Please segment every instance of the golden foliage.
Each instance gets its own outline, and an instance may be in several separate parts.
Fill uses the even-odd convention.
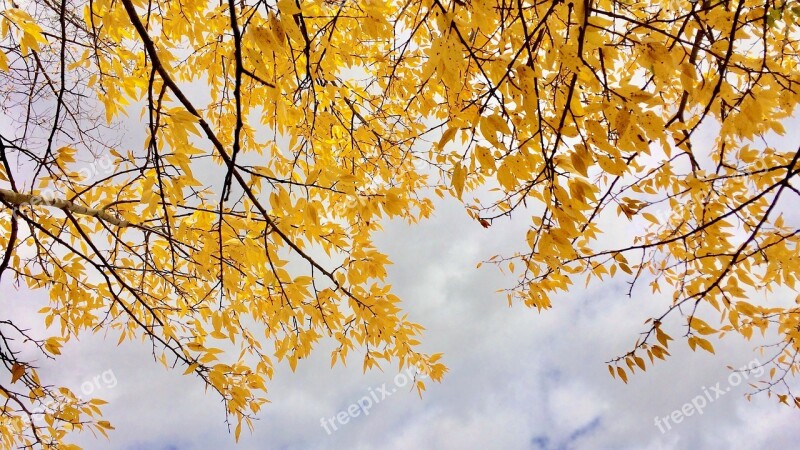
[[[796,371],[800,320],[797,307],[756,305],[752,292],[797,288],[799,227],[786,216],[797,203],[800,148],[785,148],[779,139],[798,102],[798,7],[787,1],[682,1],[630,2],[607,0],[516,2],[420,0],[229,2],[102,0],[11,3],[4,1],[0,19],[0,96],[21,132],[1,131],[0,245],[5,249],[0,271],[50,293],[51,304],[41,312],[55,335],[34,341],[46,355],[59,355],[62,344],[86,331],[116,330],[120,340],[149,337],[166,366],[182,365],[220,394],[239,431],[261,407],[276,362],[286,360],[293,370],[321,338],[335,339],[334,364],[357,348],[364,353],[364,369],[393,361],[440,380],[446,369],[437,356],[417,351],[421,326],[408,320],[385,281],[388,258],[370,240],[383,218],[424,219],[432,213],[432,195],[453,194],[483,228],[513,214],[531,216],[526,248],[515,254],[491,258],[520,277],[507,298],[538,309],[550,308],[553,293],[567,290],[576,278],[615,276],[673,294],[673,301],[630,351],[608,368],[627,383],[627,373],[667,356],[670,337],[660,327],[666,315],[684,310],[688,344],[714,353],[706,336],[774,327],[785,341],[773,363],[785,373]],[[0,446],[57,445],[74,428],[108,429],[95,405],[81,405],[69,391],[44,390],[35,370],[8,350],[1,353],[13,383],[0,382],[0,394],[9,399],[0,415]],[[140,107],[144,142],[110,142],[108,125],[124,116],[138,117]],[[606,244],[602,235],[616,221],[642,230],[620,246]],[[44,426],[31,426],[29,405],[57,399],[60,409],[46,412]],[[82,172],[91,154],[112,159],[107,173]],[[703,322],[694,313],[709,306],[722,313],[720,325]],[[700,138],[703,129],[713,129],[713,143]],[[3,333],[24,333],[4,321]]]

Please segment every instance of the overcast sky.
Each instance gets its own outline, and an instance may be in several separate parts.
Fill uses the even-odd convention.
[[[731,335],[714,344],[718,356],[691,352],[683,341],[671,346],[672,357],[631,378],[627,385],[611,378],[603,362],[630,349],[646,318],[662,311],[668,300],[650,295],[646,283],[628,299],[624,280],[576,287],[568,294],[557,297],[552,310],[541,313],[518,306],[509,308],[499,289],[515,281],[489,264],[477,270],[476,263],[498,252],[516,248],[524,235],[524,219],[484,229],[468,217],[454,200],[441,201],[434,218],[414,227],[392,221],[378,238],[378,245],[394,262],[388,275],[411,318],[425,326],[424,351],[443,352],[450,371],[441,384],[431,383],[421,399],[392,368],[363,374],[358,356],[346,367],[329,368],[329,347],[320,346],[310,358],[301,361],[295,374],[282,364],[270,386],[270,403],[262,411],[253,434],[245,430],[236,449],[377,448],[480,449],[724,449],[792,448],[800,440],[799,413],[764,397],[746,401],[747,383],[730,383],[728,364],[739,367],[760,356],[752,351],[755,345]],[[46,364],[40,373],[47,379],[108,400],[104,415],[116,428],[109,442],[84,433],[77,441],[86,448],[151,449],[206,449],[233,448],[234,439],[224,423],[224,410],[216,394],[206,393],[200,379],[181,375],[183,370],[168,371],[153,361],[148,344],[128,342],[118,347],[115,338],[96,335],[68,343],[56,365]],[[10,308],[15,318],[33,324],[41,320],[28,314],[42,304],[45,293],[16,292],[4,287],[2,308]],[[665,417],[704,394],[706,399],[702,415],[695,413],[659,430],[654,417]],[[347,408],[365,397],[376,399],[366,415],[348,416]],[[632,225],[620,224],[607,239],[624,236]],[[339,412],[348,419],[346,425],[334,418]],[[712,385],[725,392],[717,399]]]

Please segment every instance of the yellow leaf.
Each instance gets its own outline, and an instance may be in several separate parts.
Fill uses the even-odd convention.
[[[626,385],[627,383],[627,375],[625,371],[622,367],[617,367],[617,372],[619,376],[623,381]]]
[[[475,149],[475,156],[479,163],[482,169],[489,172],[494,171],[496,167],[495,163],[495,159],[492,154],[491,150],[483,146],[478,145]]]
[[[696,317],[692,316],[690,320],[690,327],[699,333],[705,335],[712,334],[716,332],[716,330],[710,327],[707,323]]]
[[[440,139],[436,145],[436,148],[440,150],[443,149],[446,144],[453,139],[457,130],[455,127],[451,127],[444,131]]]
[[[204,350],[205,349],[203,345],[199,343],[195,342],[191,342],[186,345],[187,349],[194,351],[199,352]]]
[[[11,383],[13,384],[22,377],[25,373],[25,368],[26,367],[21,364],[16,363],[12,365],[11,372],[12,377],[11,379]]]
[[[498,131],[505,135],[511,134],[511,130],[509,127],[507,122],[498,114],[493,114],[487,117],[488,122],[491,124],[491,129]]]
[[[657,225],[659,225],[660,224],[658,219],[653,214],[645,212],[643,212],[642,215],[645,219]]]
[[[702,338],[696,338],[695,340],[697,344],[698,345],[702,348],[710,353],[714,354],[715,353],[713,347],[710,342]]]
[[[585,177],[588,176],[588,169],[587,169],[590,157],[586,150],[585,146],[581,145],[580,146],[576,146],[576,150],[570,154],[570,161],[572,165],[576,170],[579,174]]]
[[[61,353],[60,348],[61,344],[57,338],[52,337],[45,340],[44,347],[46,351],[54,355],[60,355]]]
[[[277,5],[282,14],[293,15],[300,14],[301,12],[300,8],[296,4],[294,0],[278,0]]]
[[[452,186],[456,193],[457,198],[461,199],[463,193],[466,177],[466,171],[460,163],[456,163],[453,169],[452,182]]]
[[[422,395],[422,392],[426,390],[426,388],[424,382],[420,380],[416,382],[416,388],[421,399]]]

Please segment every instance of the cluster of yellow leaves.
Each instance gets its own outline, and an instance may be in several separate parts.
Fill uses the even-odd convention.
[[[777,143],[798,102],[797,10],[785,2],[765,10],[763,3],[744,1],[718,4],[662,1],[630,4],[615,1],[545,2],[502,9],[482,8],[480,2],[469,8],[455,8],[451,29],[474,38],[462,51],[462,57],[474,64],[460,84],[472,101],[461,109],[466,123],[450,119],[470,144],[467,152],[481,163],[474,174],[455,166],[452,177],[459,198],[461,179],[496,179],[498,195],[479,198],[470,207],[475,218],[491,221],[514,214],[531,214],[533,226],[526,238],[531,248],[514,255],[489,260],[522,269],[522,282],[507,295],[539,309],[550,307],[553,292],[568,289],[577,274],[586,274],[586,281],[622,274],[632,286],[646,280],[656,293],[669,284],[674,302],[658,320],[651,320],[646,338],[611,366],[612,375],[645,368],[643,356],[662,358],[666,354],[667,338],[648,343],[653,336],[668,336],[659,327],[662,320],[682,304],[709,305],[722,313],[723,323],[719,330],[698,325],[700,319],[690,315],[688,345],[714,353],[712,343],[700,336],[735,331],[749,338],[755,326],[763,331],[773,323],[787,341],[782,370],[795,372],[792,355],[800,351],[800,342],[787,331],[797,322],[798,310],[782,298],[783,307],[755,308],[742,315],[739,308],[758,291],[771,292],[784,287],[794,290],[800,268],[797,218],[784,224],[785,216],[798,201],[799,150],[795,143],[782,150]],[[620,218],[631,230],[646,228],[620,244],[607,245],[600,238],[607,225]],[[699,138],[703,126],[720,129],[712,143]]]

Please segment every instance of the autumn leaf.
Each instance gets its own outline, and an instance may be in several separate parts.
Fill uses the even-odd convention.
[[[25,375],[26,369],[25,371],[25,366],[21,365],[23,364],[12,364],[11,373],[12,377],[11,378],[11,383],[13,384],[18,380]]]

